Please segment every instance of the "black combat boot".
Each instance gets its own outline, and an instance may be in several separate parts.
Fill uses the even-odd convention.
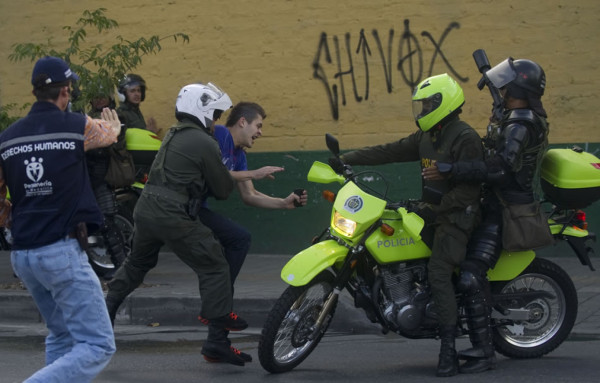
[[[496,367],[496,359],[492,341],[491,329],[489,326],[477,329],[470,330],[469,338],[473,346],[472,348],[462,351],[459,354],[460,359],[464,359],[467,361],[458,368],[461,373],[478,373],[497,368]]]
[[[229,331],[225,330],[225,333],[227,337],[227,340],[230,346],[231,350],[235,353],[247,363],[252,362],[252,356],[248,354],[241,351],[232,346],[231,345],[231,341],[228,337],[229,333]],[[206,355],[204,355],[204,359],[209,362],[214,363],[219,363],[224,362],[223,360],[216,358],[211,358]]]
[[[491,295],[486,278],[487,265],[483,266],[477,267],[477,263],[470,265],[467,262],[463,263],[459,282],[457,286],[458,290],[463,292],[465,312],[467,319],[467,324],[472,348],[459,352],[458,358],[468,360],[458,368],[460,373],[477,373],[496,368],[496,359],[493,344],[491,325]]]
[[[105,300],[108,312],[112,327],[114,328],[114,323],[117,311],[121,304],[122,304],[123,300],[114,298],[107,295],[106,300]]]
[[[484,294],[479,293],[467,298],[465,309],[467,316],[467,325],[469,329],[469,336],[472,346],[472,348],[459,352],[459,358],[468,360],[458,368],[461,373],[477,373],[496,368],[496,359],[493,344],[490,315],[491,311]]]
[[[440,326],[440,333],[441,345],[440,349],[438,366],[437,367],[436,376],[441,377],[448,377],[456,375],[458,372],[458,359],[455,347],[455,326]]]
[[[222,324],[217,324],[219,321],[213,321],[217,323],[210,323],[207,339],[202,348],[201,352],[206,360],[210,362],[223,362],[233,364],[239,366],[245,366],[245,361],[240,352],[236,348],[231,347],[229,339],[227,337],[228,332],[223,328]],[[244,354],[249,357],[251,358],[248,354]]]

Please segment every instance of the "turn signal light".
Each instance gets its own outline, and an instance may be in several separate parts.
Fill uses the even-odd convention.
[[[383,223],[380,227],[380,231],[384,234],[388,236],[392,236],[394,234],[395,230],[394,228],[389,225],[385,223]]]
[[[576,225],[580,228],[584,230],[587,230],[588,224],[586,220],[586,214],[584,211],[580,210],[576,213],[574,218],[577,223]]]
[[[322,194],[323,198],[332,203],[335,201],[336,195],[336,194],[331,191],[327,190],[326,190],[322,192]]]

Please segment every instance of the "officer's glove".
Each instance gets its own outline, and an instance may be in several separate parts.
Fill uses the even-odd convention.
[[[453,164],[452,163],[436,162],[436,167],[437,165],[438,170],[442,175],[446,175],[452,172],[453,168]]]
[[[344,164],[339,157],[330,157],[328,161],[333,170],[338,174],[343,174],[344,170]]]

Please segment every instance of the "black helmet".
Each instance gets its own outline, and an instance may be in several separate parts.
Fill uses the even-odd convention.
[[[128,74],[119,82],[117,90],[119,97],[119,101],[122,102],[126,101],[125,90],[129,87],[136,86],[140,86],[141,90],[141,101],[144,101],[145,98],[146,84],[143,78],[136,74]]]
[[[546,83],[546,77],[544,72],[540,65],[528,59],[521,59],[515,60],[510,57],[487,71],[486,74],[495,87],[499,89],[505,87],[507,91],[506,95],[516,98],[528,100],[530,107],[540,114],[545,116],[546,114],[541,103],[541,98],[544,94]]]
[[[512,61],[517,72],[517,76],[513,83],[520,87],[530,91],[539,96],[543,96],[546,84],[546,77],[544,72],[540,65],[528,59],[520,59]]]

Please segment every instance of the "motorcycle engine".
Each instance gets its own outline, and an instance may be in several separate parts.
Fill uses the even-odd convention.
[[[421,324],[425,317],[430,317],[433,310],[430,300],[430,294],[427,281],[426,263],[411,264],[403,263],[396,264],[385,266],[380,269],[383,282],[383,290],[385,297],[381,302],[383,306],[383,314],[386,319],[397,327],[402,330],[408,331],[417,329]]]

